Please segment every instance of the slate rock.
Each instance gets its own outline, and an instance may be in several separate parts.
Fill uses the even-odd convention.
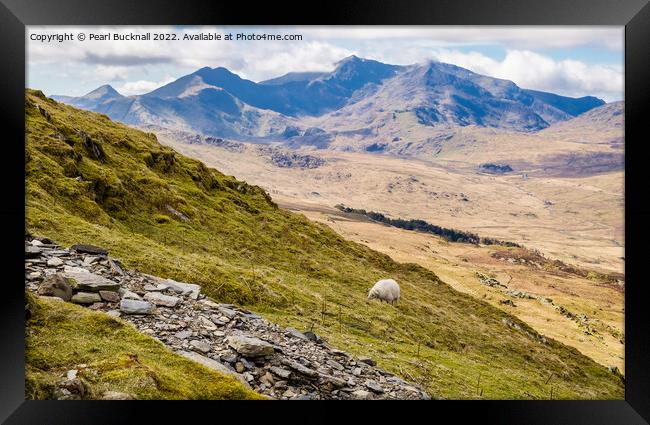
[[[52,267],[58,267],[63,265],[65,263],[61,259],[57,257],[54,257],[47,260],[47,266]]]
[[[318,372],[305,366],[298,362],[290,358],[285,357],[281,359],[281,363],[286,366],[287,366],[301,374],[309,377],[313,377],[317,376]]]
[[[384,390],[376,381],[372,380],[368,380],[365,382],[365,386],[371,390],[377,393],[384,393]]]
[[[274,374],[279,377],[284,379],[288,379],[291,375],[291,371],[290,371],[276,366],[272,366],[269,370]]]
[[[227,338],[227,344],[243,356],[248,357],[260,357],[274,354],[275,350],[273,346],[267,342],[255,337],[251,337],[242,335],[232,335]]]
[[[64,276],[71,279],[75,282],[74,288],[81,291],[96,292],[102,290],[115,292],[119,290],[120,284],[96,274],[88,272],[65,272]]]
[[[220,357],[221,361],[228,363],[235,363],[237,360],[237,355],[232,353],[227,353],[229,354],[222,354]]]
[[[42,250],[36,247],[32,246],[26,246],[25,249],[25,258],[29,259],[32,258],[37,258],[41,256]]]
[[[358,400],[372,400],[373,398],[372,393],[368,391],[364,390],[356,390],[351,393],[352,398]]]
[[[298,338],[307,341],[309,340],[306,335],[299,331],[293,328],[289,327],[287,327],[286,330],[287,333],[292,336],[296,338]]]
[[[190,330],[184,330],[176,333],[174,336],[179,339],[184,340],[192,336],[192,331]]]
[[[317,343],[321,342],[321,338],[317,335],[314,333],[310,331],[308,331],[303,334],[310,340]]]
[[[200,292],[200,286],[196,284],[192,284],[180,282],[178,282],[172,279],[168,279],[163,282],[167,287],[175,292],[180,293],[184,295],[190,294],[192,292]]]
[[[107,255],[108,251],[105,249],[93,245],[83,244],[76,244],[71,247],[71,249],[79,253],[83,253],[97,255]]]
[[[118,292],[124,300],[125,299],[141,300],[141,297],[137,294],[129,290],[122,288],[121,287],[119,291]]]
[[[99,294],[92,292],[79,292],[72,296],[71,300],[73,303],[84,304],[92,304],[96,303],[101,302],[101,298]]]
[[[192,340],[191,342],[190,340],[190,345],[197,350],[203,352],[203,353],[207,353],[211,350],[211,346],[207,343],[202,341],[196,340]]]
[[[124,276],[124,273],[118,262],[110,258],[108,258],[109,265],[113,274],[120,275]]]
[[[144,299],[153,303],[157,305],[168,307],[176,307],[180,301],[180,298],[172,296],[165,295],[157,292],[149,292],[145,294]]]
[[[126,314],[152,314],[153,312],[154,305],[148,302],[144,301],[123,298],[120,303],[120,311]]]
[[[228,318],[228,319],[232,319],[237,316],[238,312],[237,311],[227,307],[221,305],[217,307],[222,314],[222,315]]]
[[[61,273],[56,273],[45,278],[39,286],[37,293],[40,295],[46,296],[57,297],[65,301],[70,301],[72,297],[72,288],[66,278]]]
[[[99,294],[102,300],[115,303],[120,301],[120,297],[118,292],[101,290],[100,292],[99,290]]]

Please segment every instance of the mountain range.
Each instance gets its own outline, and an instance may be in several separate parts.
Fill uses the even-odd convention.
[[[529,132],[541,130],[559,122],[565,121],[606,103],[593,96],[573,98],[545,92],[523,89],[510,81],[478,74],[458,66],[438,62],[401,66],[350,56],[337,63],[334,71],[291,73],[258,83],[242,78],[225,68],[203,68],[143,95],[124,96],[106,84],[81,97],[51,96],[57,100],[81,108],[105,114],[117,121],[136,126],[154,126],[242,140],[268,139],[290,140],[295,144],[327,144],[331,137],[331,128],[336,127],[340,117],[355,117],[353,131],[372,132],[389,121],[403,117],[420,127],[442,127],[474,126]]]

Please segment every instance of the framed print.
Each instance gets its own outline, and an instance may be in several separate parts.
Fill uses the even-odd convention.
[[[141,414],[149,421],[168,418],[171,411],[190,416],[227,412],[241,422],[283,416],[303,421],[318,411],[337,420],[344,409],[356,406],[362,414],[425,415],[440,412],[456,421],[540,424],[559,423],[644,424],[650,416],[644,255],[649,209],[645,192],[645,109],[650,88],[648,68],[650,8],[644,1],[606,2],[333,2],[317,11],[318,5],[185,2],[3,1],[0,14],[3,48],[4,179],[6,236],[3,338],[2,418],[8,423],[124,423]],[[336,409],[273,410],[277,402],[257,410],[231,404],[153,405],[141,401],[337,401]],[[407,406],[373,409],[351,401],[414,401]]]

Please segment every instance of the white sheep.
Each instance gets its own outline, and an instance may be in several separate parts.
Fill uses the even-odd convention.
[[[398,301],[400,297],[400,288],[396,281],[392,279],[382,279],[377,282],[370,290],[368,294],[368,300],[377,299],[381,301],[386,301],[392,305]]]

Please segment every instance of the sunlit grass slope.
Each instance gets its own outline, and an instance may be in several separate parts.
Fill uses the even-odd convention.
[[[28,91],[26,98],[27,127],[26,152],[27,228],[34,234],[46,236],[62,244],[87,243],[102,245],[129,267],[153,274],[201,284],[205,292],[218,301],[236,303],[264,313],[269,319],[304,330],[311,329],[339,348],[376,358],[380,366],[426,386],[434,398],[549,398],[552,390],[554,398],[623,398],[623,383],[603,367],[569,347],[542,337],[521,321],[481,301],[459,293],[440,281],[434,273],[414,264],[398,264],[385,255],[345,240],[327,227],[277,207],[262,189],[234,179],[159,144],[154,136],[111,121],[105,116],[80,110],[46,99],[40,92]],[[366,301],[367,290],[377,279],[394,277],[402,286],[402,299],[397,307]]]

